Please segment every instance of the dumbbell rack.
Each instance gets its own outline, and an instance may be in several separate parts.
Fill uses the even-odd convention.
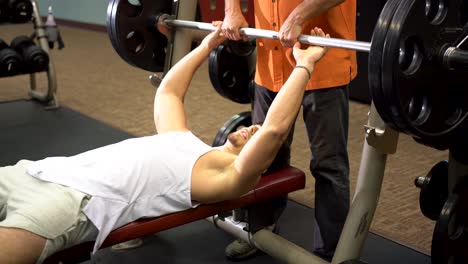
[[[40,102],[45,105],[45,109],[55,109],[59,107],[58,99],[56,95],[57,91],[57,83],[55,70],[52,58],[50,52],[48,44],[48,37],[40,14],[37,0],[29,0],[32,4],[33,8],[32,20],[34,27],[35,34],[34,34],[40,48],[44,50],[48,54],[49,58],[49,63],[46,71],[48,83],[47,91],[39,91],[37,88],[36,73],[30,73],[30,87],[29,94],[31,98]]]

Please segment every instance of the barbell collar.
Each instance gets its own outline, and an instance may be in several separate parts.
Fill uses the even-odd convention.
[[[443,62],[446,68],[450,69],[451,70],[467,70],[468,68],[468,51],[466,51],[456,47],[450,47],[445,50],[444,55]]]
[[[298,37],[298,41],[304,44],[323,46],[338,48],[355,50],[357,51],[370,52],[371,43],[369,42],[358,41],[348,40],[336,38],[332,38],[320,37],[308,35],[301,35]],[[189,21],[185,20],[180,20],[167,18],[163,22],[169,26],[174,27],[190,28],[193,29],[208,31],[215,31],[216,27],[209,23]],[[278,32],[269,30],[258,29],[254,28],[241,28],[240,33],[248,37],[257,38],[275,39],[278,40]]]

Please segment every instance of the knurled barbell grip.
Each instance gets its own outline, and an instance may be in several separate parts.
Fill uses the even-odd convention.
[[[298,39],[301,43],[313,45],[325,46],[330,47],[348,49],[366,52],[370,52],[371,43],[369,42],[358,41],[348,40],[336,38],[330,38],[320,37],[308,35],[300,35]],[[209,23],[189,21],[185,20],[180,20],[167,18],[163,21],[169,26],[176,27],[189,28],[207,31],[215,31],[216,27]],[[258,29],[254,28],[241,28],[240,33],[246,36],[250,37],[259,38],[274,39],[278,39],[278,32],[269,30]]]

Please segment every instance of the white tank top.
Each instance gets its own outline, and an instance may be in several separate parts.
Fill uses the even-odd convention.
[[[71,187],[92,196],[90,200],[83,210],[86,215],[100,231],[94,246],[94,252],[98,249],[109,233],[115,229],[143,217],[155,217],[187,209],[198,205],[191,202],[191,179],[192,169],[198,158],[214,148],[201,141],[190,132],[171,132],[152,136],[129,139],[121,142],[96,149],[71,157],[52,157],[32,163],[27,170],[28,174],[39,179],[60,184]]]

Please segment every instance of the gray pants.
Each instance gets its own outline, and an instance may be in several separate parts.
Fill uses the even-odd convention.
[[[316,181],[315,188],[315,212],[314,235],[314,252],[324,257],[330,257],[334,254],[349,208],[349,165],[347,149],[349,114],[348,85],[337,87],[310,91],[306,91],[302,102],[303,112],[303,117],[307,131],[311,153],[310,170]],[[277,93],[276,93],[256,84],[252,118],[253,123],[263,122],[269,107]],[[293,126],[287,144],[291,146],[294,130]]]

